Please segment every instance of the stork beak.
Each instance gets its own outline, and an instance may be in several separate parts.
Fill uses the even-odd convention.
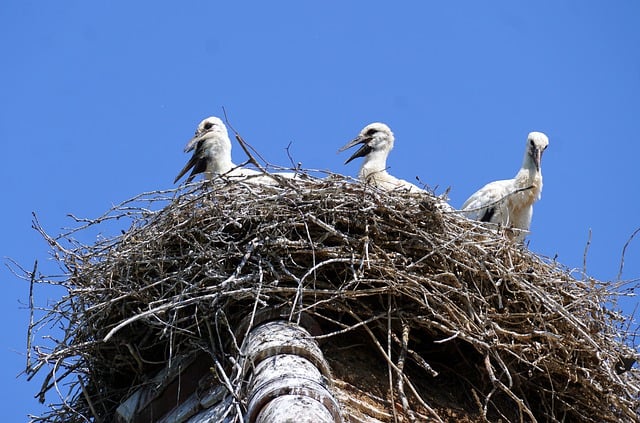
[[[534,147],[532,151],[532,157],[537,171],[539,172],[541,168],[541,160],[543,151],[544,150],[536,147]]]
[[[205,131],[205,132],[194,135],[187,143],[184,149],[185,154],[186,153],[194,149],[198,142],[205,138],[212,131]]]
[[[356,158],[363,157],[370,153],[373,149],[367,143],[372,139],[369,137],[365,137],[359,136],[348,143],[337,151],[342,152],[358,144],[362,144],[362,146],[351,156],[344,163],[347,164]]]

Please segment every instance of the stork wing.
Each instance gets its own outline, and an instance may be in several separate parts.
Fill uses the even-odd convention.
[[[514,182],[511,180],[501,180],[489,183],[477,191],[468,198],[462,206],[465,216],[471,219],[485,222],[502,223],[504,215],[503,209],[506,205],[501,202],[510,192],[510,187]]]

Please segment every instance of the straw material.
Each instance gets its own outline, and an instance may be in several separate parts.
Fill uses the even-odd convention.
[[[334,175],[320,180],[309,176],[265,186],[244,182],[205,182],[170,191],[144,194],[115,207],[99,219],[84,222],[75,230],[53,239],[40,228],[66,273],[62,281],[41,279],[41,283],[61,284],[68,291],[42,320],[31,324],[32,337],[50,321],[62,326],[65,336],[50,350],[39,348],[28,372],[49,371],[40,395],[55,390],[64,400],[36,422],[109,421],[119,403],[175,358],[203,349],[215,359],[217,378],[238,397],[234,407],[242,411],[241,381],[234,369],[247,320],[266,308],[277,308],[294,322],[308,314],[320,325],[322,334],[317,338],[335,370],[336,384],[343,392],[348,386],[386,401],[389,421],[561,421],[606,422],[636,421],[639,383],[636,370],[616,372],[617,363],[636,354],[625,342],[625,318],[604,306],[615,297],[618,286],[589,279],[577,280],[569,270],[512,242],[504,229],[474,222],[443,208],[441,200],[433,195],[383,191]],[[132,219],[132,226],[121,235],[88,245],[67,241],[83,232],[115,220]]]

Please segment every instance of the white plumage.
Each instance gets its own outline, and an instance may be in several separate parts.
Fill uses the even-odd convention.
[[[394,135],[388,126],[383,123],[376,122],[368,125],[363,129],[357,137],[338,150],[341,152],[358,144],[363,144],[350,158],[345,161],[345,165],[357,157],[364,157],[364,161],[360,169],[358,176],[361,181],[371,184],[379,188],[387,190],[402,189],[412,192],[424,192],[419,187],[407,181],[395,177],[389,174],[386,169],[386,160],[394,144]]]
[[[495,181],[487,184],[468,198],[462,207],[464,214],[471,219],[499,224],[528,231],[531,223],[534,202],[540,198],[543,184],[541,168],[542,154],[549,144],[548,137],[540,132],[532,132],[528,135],[524,157],[521,169],[513,179]],[[524,238],[525,232],[516,235],[516,239],[521,242]]]
[[[199,124],[194,136],[186,145],[184,151],[189,152],[194,150],[193,155],[175,179],[174,184],[190,170],[190,174],[186,181],[188,184],[198,173],[203,173],[209,181],[218,175],[223,175],[228,178],[244,178],[250,176],[261,175],[256,178],[249,179],[250,182],[269,183],[268,178],[257,171],[236,166],[231,159],[231,144],[226,127],[221,119],[212,116],[205,119]]]

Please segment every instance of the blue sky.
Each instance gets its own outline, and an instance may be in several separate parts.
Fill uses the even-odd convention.
[[[455,208],[486,182],[513,177],[520,166],[527,132],[544,131],[551,141],[543,159],[544,191],[534,210],[530,248],[538,254],[554,257],[570,268],[582,268],[584,247],[592,230],[586,272],[601,280],[617,278],[622,248],[640,224],[638,173],[640,114],[640,2],[564,1],[515,2],[511,1],[383,2],[379,1],[269,2],[101,2],[42,2],[11,0],[0,3],[0,140],[3,152],[0,175],[5,184],[0,236],[0,256],[12,258],[29,270],[37,258],[45,275],[61,272],[48,256],[48,246],[30,226],[33,210],[52,235],[73,224],[66,214],[96,218],[113,205],[142,192],[173,187],[172,180],[189,158],[181,150],[201,119],[226,109],[235,128],[272,163],[288,165],[285,149],[290,142],[292,156],[306,168],[324,169],[355,176],[360,162],[341,164],[349,155],[335,152],[369,123],[382,120],[393,129],[397,142],[388,162],[390,173],[414,182],[416,176],[440,193],[451,186],[450,202]],[[43,411],[34,398],[42,379],[29,383],[18,374],[25,366],[28,285],[3,268],[0,274],[5,292],[1,300],[6,325],[0,346],[1,383],[8,403],[3,412],[7,421],[27,421],[26,414]],[[623,279],[640,278],[640,238],[628,246]],[[36,287],[36,304],[45,305],[61,293],[48,287]],[[242,150],[234,144],[234,162],[243,162]],[[624,302],[629,313],[638,300]]]

